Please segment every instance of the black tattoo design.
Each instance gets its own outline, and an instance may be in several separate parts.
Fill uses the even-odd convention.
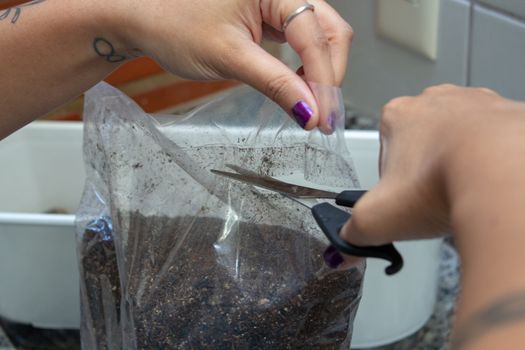
[[[95,51],[99,56],[104,58],[107,61],[112,63],[121,62],[127,59],[127,56],[121,54],[117,54],[112,44],[107,40],[100,37],[96,37],[93,42],[93,47]]]
[[[476,315],[462,327],[458,331],[455,337],[452,341],[452,349],[459,350],[470,342],[494,328],[507,326],[512,323],[525,321],[525,292],[512,295],[498,301],[480,312]]]
[[[23,8],[26,7],[38,4],[43,2],[47,0],[35,0],[3,10],[3,12],[0,12],[0,21],[4,20],[10,17],[11,13],[12,14],[11,23],[14,24],[17,22],[21,14]]]

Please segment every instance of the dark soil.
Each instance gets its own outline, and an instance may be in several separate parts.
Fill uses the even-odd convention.
[[[122,345],[120,334],[120,307],[121,293],[117,260],[113,236],[111,218],[104,217],[94,221],[87,226],[81,241],[80,250],[82,274],[81,292],[83,299],[81,305],[83,339],[89,336],[90,342],[85,348],[90,348],[96,346],[94,350],[99,349],[120,349]]]
[[[137,213],[126,213],[118,218],[126,218],[129,225],[126,259],[127,293],[125,314],[130,315],[129,329],[133,329],[138,349],[337,349],[350,341],[349,333],[359,297],[362,275],[358,270],[317,275],[323,264],[322,254],[325,244],[300,232],[278,227],[242,223],[234,228],[231,234],[221,238],[225,225],[224,221],[210,218],[189,218],[145,217]]]
[[[81,246],[83,274],[87,304],[83,299],[83,338],[89,336],[96,349],[116,349],[133,347],[135,340],[138,349],[336,349],[349,345],[353,318],[355,314],[360,293],[362,274],[356,269],[345,272],[328,272],[323,267],[322,254],[325,244],[300,232],[280,227],[241,223],[231,229],[231,233],[223,237],[225,222],[219,219],[182,217],[176,218],[145,216],[138,213],[125,213],[118,216],[120,224],[128,223],[125,268],[127,278],[125,291],[126,299],[124,314],[129,316],[123,327],[128,330],[122,344],[120,317],[121,292],[111,222],[107,217],[93,222],[86,229]]]

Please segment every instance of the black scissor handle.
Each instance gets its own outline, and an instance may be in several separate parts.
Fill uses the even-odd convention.
[[[339,194],[335,199],[337,205],[343,206],[347,207],[352,208],[356,203],[367,191],[363,190],[347,190],[349,191],[344,191]]]
[[[380,246],[360,247],[351,244],[343,240],[339,235],[340,230],[344,224],[352,216],[347,212],[342,210],[328,203],[322,203],[312,207],[312,213],[317,223],[333,246],[340,252],[350,255],[362,257],[370,257],[383,259],[388,261],[392,264],[385,268],[386,275],[392,275],[400,271],[403,265],[403,259],[393,244],[389,244]]]

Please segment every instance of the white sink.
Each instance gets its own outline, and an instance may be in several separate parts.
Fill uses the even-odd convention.
[[[78,328],[80,319],[78,274],[74,222],[74,217],[81,195],[85,178],[82,157],[82,123],[35,122],[0,142],[0,185],[0,315],[13,320],[45,328]],[[352,347],[368,347],[391,343],[416,331],[430,318],[436,297],[438,276],[440,240],[396,243],[405,260],[405,266],[399,274],[389,277],[384,274],[385,262],[369,259],[365,280],[363,296],[354,326]],[[349,131],[345,133],[362,186],[367,189],[377,182],[377,159],[379,148],[377,132]],[[70,215],[42,214],[56,208],[68,210]]]

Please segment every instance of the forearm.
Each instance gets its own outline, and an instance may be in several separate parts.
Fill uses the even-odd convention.
[[[35,2],[0,12],[0,116],[0,140],[17,129],[79,95],[102,79],[132,55],[125,51],[117,44],[121,41],[109,27],[115,27],[116,18],[105,18],[104,9],[97,5],[99,1],[48,0]]]
[[[515,348],[516,344],[525,344],[525,275],[523,271],[525,264],[525,155],[525,123],[518,119],[511,121],[504,119],[498,122],[504,125],[485,128],[487,134],[471,138],[472,142],[463,145],[457,155],[456,160],[449,168],[449,178],[452,219],[456,243],[462,258],[462,290],[458,306],[454,338],[458,349],[506,349]]]

